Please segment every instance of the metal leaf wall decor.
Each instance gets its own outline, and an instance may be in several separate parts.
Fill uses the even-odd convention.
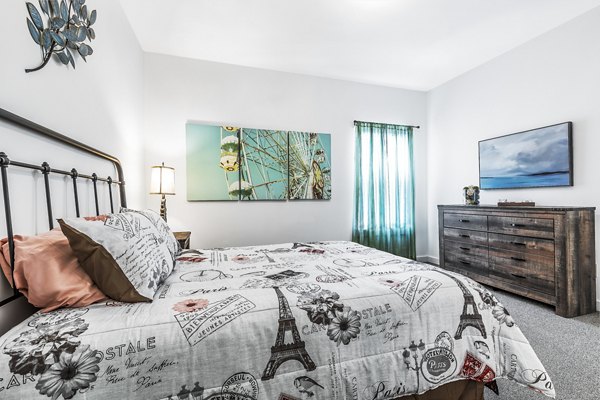
[[[90,43],[95,37],[95,32],[92,26],[97,20],[97,10],[89,11],[85,0],[38,0],[40,10],[30,2],[26,2],[28,12],[27,25],[32,38],[40,47],[42,54],[42,63],[37,67],[24,70],[28,73],[40,70],[46,66],[52,56],[64,65],[70,65],[75,69],[75,61],[74,54],[78,53],[83,60],[87,62],[87,57],[93,54],[93,48],[85,43],[87,39]]]

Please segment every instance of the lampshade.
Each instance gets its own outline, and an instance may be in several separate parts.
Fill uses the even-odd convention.
[[[151,177],[150,194],[162,194],[175,195],[175,170],[171,167],[166,167],[163,162],[161,166],[155,166],[151,167]]]

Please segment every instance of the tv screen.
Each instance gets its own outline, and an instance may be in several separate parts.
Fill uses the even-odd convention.
[[[485,140],[479,142],[479,155],[480,189],[498,189],[544,187],[573,186],[572,135],[572,121],[559,124]]]

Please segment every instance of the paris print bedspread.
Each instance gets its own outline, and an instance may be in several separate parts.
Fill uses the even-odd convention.
[[[549,376],[510,314],[489,290],[460,275],[349,242],[319,242],[190,251],[180,254],[174,271],[149,303],[129,304],[109,301],[87,307],[34,315],[0,338],[0,399],[47,399],[197,399],[282,400],[314,399],[385,400],[422,392],[455,380],[469,379],[487,383],[493,388],[496,378],[506,378],[554,398],[554,389]]]

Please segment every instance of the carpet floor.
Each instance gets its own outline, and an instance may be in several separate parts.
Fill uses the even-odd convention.
[[[494,290],[496,295],[509,311],[544,365],[552,380],[559,400],[600,400],[600,312],[570,319],[556,316],[552,307],[498,290]],[[500,397],[486,389],[485,400],[542,400],[546,397],[505,379],[498,379]]]

